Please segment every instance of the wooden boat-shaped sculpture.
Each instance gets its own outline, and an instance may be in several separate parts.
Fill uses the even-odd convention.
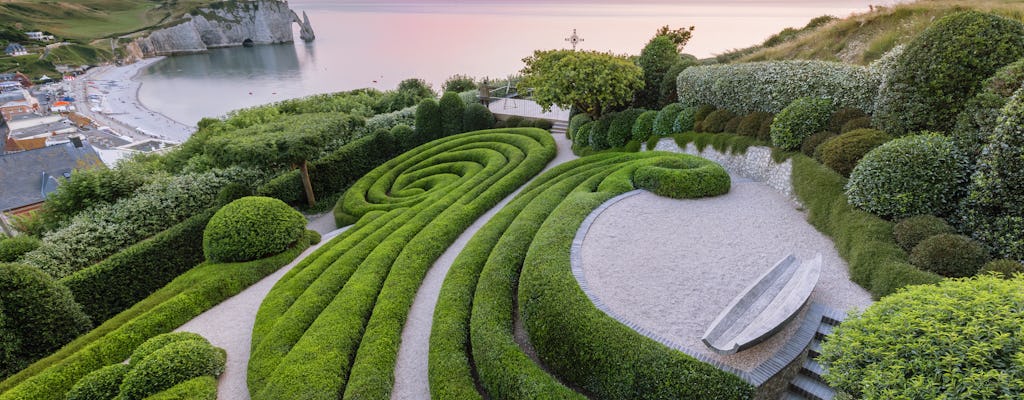
[[[796,315],[808,299],[820,276],[822,258],[820,254],[808,262],[800,263],[794,255],[790,254],[761,276],[729,304],[719,315],[703,335],[702,340],[712,350],[720,354],[733,354],[753,346],[765,340],[777,332]]]

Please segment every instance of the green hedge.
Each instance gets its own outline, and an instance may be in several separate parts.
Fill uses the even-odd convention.
[[[203,251],[208,260],[216,262],[242,262],[261,258],[282,252],[295,243],[303,234],[307,222],[305,217],[280,200],[268,197],[250,196],[233,201],[218,210],[210,220],[203,234]]]
[[[336,218],[358,223],[328,246],[332,248],[283,277],[270,293],[256,318],[249,372],[249,386],[253,399],[310,398],[384,398],[393,387],[393,372],[401,330],[415,294],[428,268],[473,221],[543,168],[556,152],[551,134],[538,129],[509,129],[466,133],[429,143],[391,160],[359,180],[339,202],[335,210]]]
[[[844,176],[849,176],[856,165],[868,152],[892,139],[888,134],[874,129],[860,129],[845,133],[829,139],[822,143],[814,155],[819,155],[818,159],[825,165]]]
[[[175,226],[118,253],[96,264],[59,281],[69,288],[77,301],[94,321],[101,323],[145,298],[178,276],[203,262],[202,239],[204,227],[218,208],[214,207],[197,214]]]
[[[219,376],[225,368],[226,354],[224,350],[213,346],[205,340],[188,340],[170,343],[155,351],[139,362],[126,374],[120,388],[119,400],[141,400],[147,397],[171,388],[182,382],[203,376]]]
[[[632,128],[631,140],[640,141],[646,141],[653,133],[653,125],[659,111],[649,110],[638,116]]]
[[[633,134],[633,128],[638,118],[647,110],[635,108],[630,108],[619,113],[614,117],[608,129],[607,140],[610,148],[617,148],[625,146],[631,139]]]
[[[580,348],[576,342],[554,345],[570,355],[563,359],[545,357],[541,347],[537,348],[553,376],[531,360],[517,344],[513,332],[514,300],[518,291],[522,311],[538,297],[526,291],[526,275],[520,280],[520,266],[530,267],[529,257],[539,250],[564,257],[565,270],[539,272],[545,281],[568,279],[572,286],[577,286],[568,269],[568,246],[580,221],[551,223],[579,196],[597,190],[605,198],[634,188],[632,182],[640,169],[661,166],[706,166],[712,163],[690,156],[653,152],[638,153],[601,153],[563,164],[538,177],[481,229],[470,241],[454,263],[444,283],[435,313],[430,350],[430,387],[434,398],[481,398],[476,387],[475,374],[489,398],[584,398],[558,380],[562,378],[596,398],[685,398],[688,389],[705,391],[729,399],[733,386],[748,397],[753,389],[737,378],[643,337],[596,310],[582,292],[569,303],[592,310],[558,320],[530,321],[531,314],[523,312],[523,320],[528,325],[568,324],[551,331],[566,336],[592,336],[600,345],[578,352],[569,349]],[[549,232],[563,242],[550,251],[537,240],[557,226],[573,232]],[[567,373],[560,367],[573,364],[592,373],[585,377]],[[558,340],[530,331],[531,341],[535,344]],[[630,385],[653,376],[661,383],[656,386]],[[608,326],[623,335],[612,338],[600,337]],[[606,355],[606,363],[595,364],[590,356],[594,352]],[[546,304],[543,309],[567,309],[565,304]],[[636,357],[640,348],[647,350],[647,358],[641,361]],[[699,372],[686,377],[684,371]],[[614,387],[600,387],[603,381]]]
[[[168,389],[153,395],[146,398],[146,400],[216,400],[218,397],[218,382],[216,378],[209,376],[202,376],[178,384]]]
[[[678,115],[678,114],[684,110],[683,105],[676,103],[672,103],[661,109],[656,116],[653,126],[653,132],[655,135],[664,136],[673,133],[673,126]]]
[[[306,237],[291,250],[270,258],[244,263],[205,263],[180,276],[155,293],[54,353],[0,383],[0,400],[61,400],[74,384],[85,375],[104,366],[121,362],[128,358],[134,349],[151,337],[173,330],[224,300],[238,293],[288,263],[319,237],[315,232],[308,232]]]
[[[0,239],[0,262],[14,262],[24,254],[36,249],[43,243],[39,239],[32,236],[21,235],[8,238]]]
[[[85,376],[76,383],[67,394],[67,400],[81,400],[114,399],[120,392],[120,385],[130,368],[127,364],[118,363],[109,365],[96,370]]]
[[[804,97],[795,100],[788,106],[776,115],[771,125],[770,133],[772,144],[776,147],[786,150],[793,150],[798,149],[806,138],[825,129],[832,113],[833,107],[830,100],[823,98]]]

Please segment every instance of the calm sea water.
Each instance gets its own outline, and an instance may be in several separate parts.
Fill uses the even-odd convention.
[[[422,78],[438,89],[451,74],[501,78],[522,69],[522,59],[537,49],[569,48],[566,39],[574,28],[583,39],[580,48],[636,55],[659,26],[696,26],[694,37],[684,51],[702,57],[755,44],[786,27],[801,27],[811,18],[826,14],[844,16],[887,1],[846,0],[834,1],[759,1],[753,0],[620,2],[596,0],[564,0],[560,2],[519,1],[429,2],[411,0],[383,1],[292,0],[289,5],[298,12],[306,11],[318,36],[315,42],[295,44],[219,49],[204,54],[170,57],[143,71],[139,97],[145,106],[191,126],[204,116],[220,116],[232,110],[306,95],[370,87],[386,90],[408,77]]]

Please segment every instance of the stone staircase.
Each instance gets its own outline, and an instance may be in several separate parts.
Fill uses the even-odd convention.
[[[553,125],[551,131],[552,135],[559,135],[564,136],[567,130],[568,126],[568,121],[561,121],[553,120]]]
[[[842,321],[834,316],[825,315],[808,347],[807,356],[798,374],[790,382],[787,392],[782,396],[782,400],[832,400],[836,395],[835,390],[828,386],[822,377],[827,370],[815,360],[821,353],[821,344],[823,339],[832,332],[833,328]]]

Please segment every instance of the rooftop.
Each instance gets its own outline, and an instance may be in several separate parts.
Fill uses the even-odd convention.
[[[79,147],[74,143],[69,143],[16,153],[0,155],[0,191],[3,195],[0,199],[0,210],[7,210],[39,203],[44,201],[47,194],[56,190],[57,185],[61,180],[69,178],[73,170],[100,168],[104,166],[97,153],[89,143],[83,141]]]

